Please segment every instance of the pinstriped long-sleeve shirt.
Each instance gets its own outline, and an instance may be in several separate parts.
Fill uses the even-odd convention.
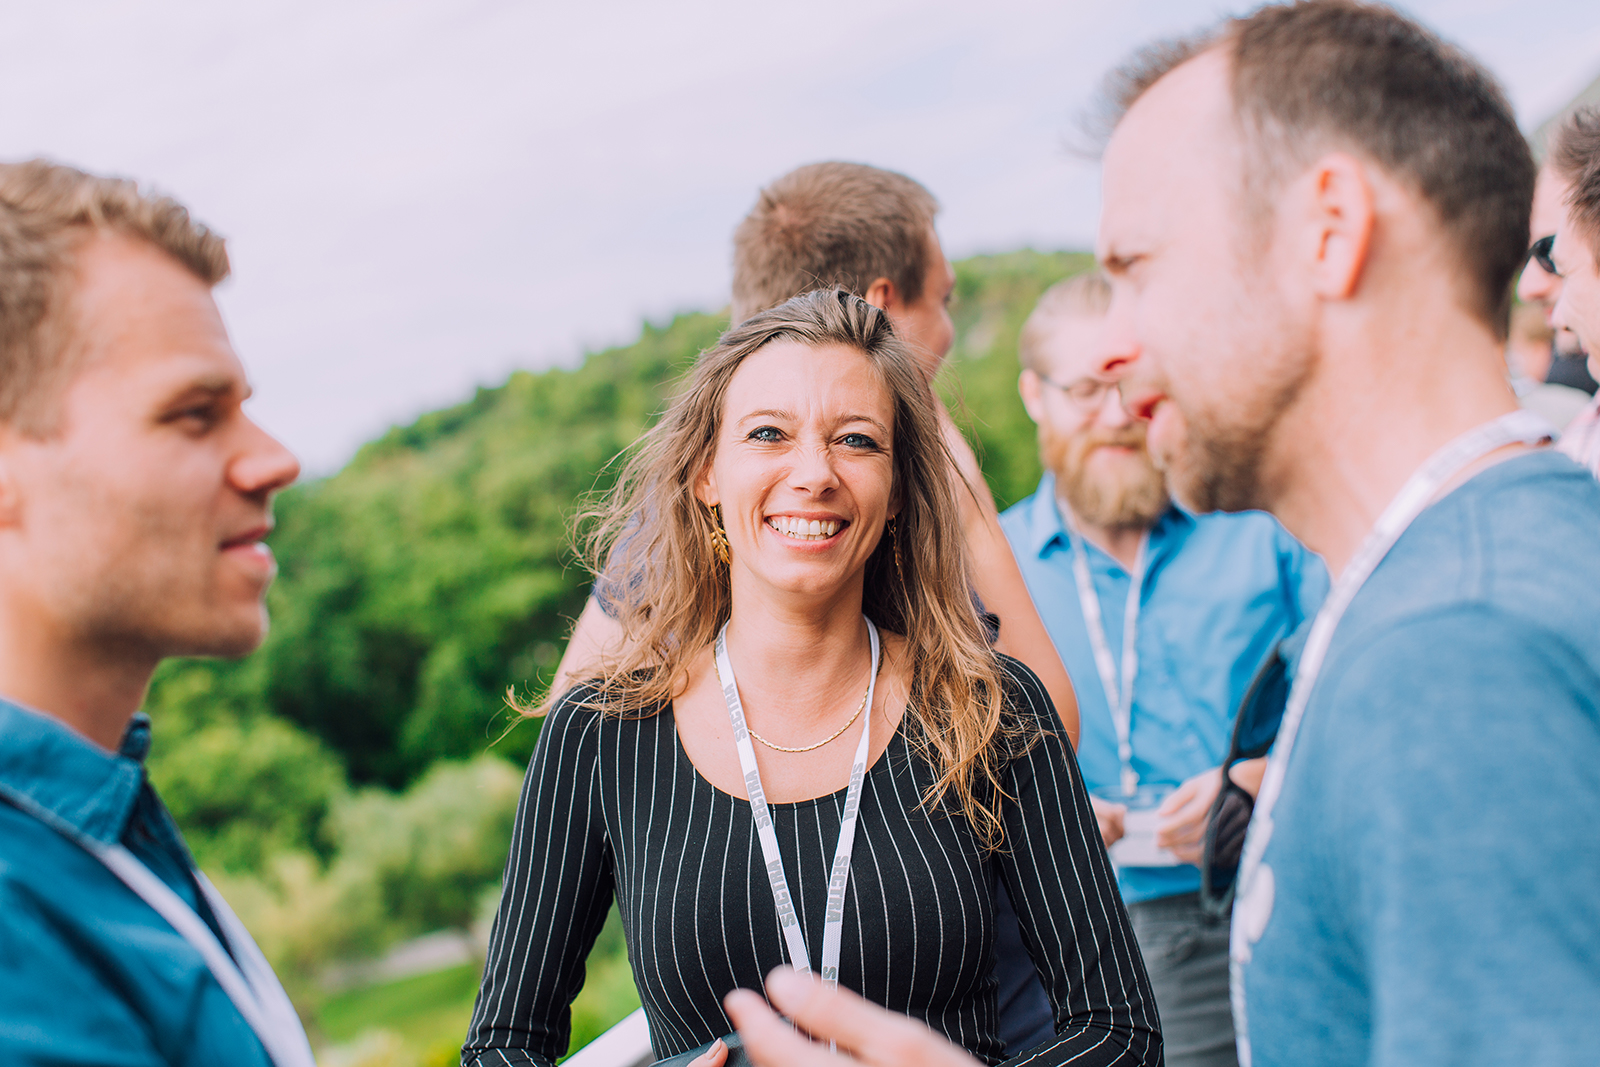
[[[553,1064],[569,1044],[569,1005],[583,985],[585,959],[616,896],[630,959],[658,1057],[690,1050],[732,1030],[720,1001],[733,988],[761,989],[767,971],[788,961],[749,803],[718,790],[699,775],[678,741],[670,705],[649,718],[624,719],[582,709],[571,695],[552,709],[529,767],[483,980],[463,1056],[464,1064]],[[1056,1038],[1012,1058],[1014,1064],[1159,1065],[1162,1047],[1154,998],[1065,732],[1038,678],[1015,660],[1003,659],[1014,712],[1041,735],[1037,744],[1004,765],[1006,846],[996,853],[982,850],[959,811],[925,808],[920,800],[936,771],[907,738],[908,718],[866,776],[845,908],[839,981],[876,1003],[918,1019],[978,1057],[994,1064],[1006,1054],[997,1033],[994,964],[993,888],[995,868],[1014,902],[1026,944],[1056,1011]],[[842,817],[844,790],[812,800],[770,807],[811,958],[820,958],[828,873]]]

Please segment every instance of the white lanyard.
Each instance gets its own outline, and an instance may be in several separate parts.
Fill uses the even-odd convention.
[[[727,629],[726,623],[716,639],[715,662],[730,718],[775,905],[793,968],[802,973],[810,972],[809,957],[794,901],[790,892],[762,784],[725,640]],[[871,620],[866,618],[871,650],[871,674],[863,714],[863,726],[851,770],[839,836],[828,885],[821,965],[821,980],[830,988],[837,986],[845,895],[858,811],[869,752],[872,708],[880,653],[879,634]]]
[[[1519,409],[1458,436],[1431,456],[1409,479],[1385,509],[1333,587],[1315,619],[1296,668],[1287,705],[1250,820],[1238,876],[1238,894],[1230,939],[1230,962],[1232,994],[1241,1065],[1251,1067],[1242,973],[1270,917],[1275,889],[1271,868],[1261,862],[1273,832],[1272,811],[1282,792],[1290,754],[1313,689],[1340,620],[1362,586],[1415,519],[1463,469],[1497,449],[1513,443],[1536,444],[1549,441],[1555,432],[1543,418]]]
[[[316,1067],[312,1051],[294,1008],[255,942],[205,875],[195,870],[196,881],[239,959],[235,962],[194,909],[121,844],[108,846],[82,838],[76,839],[160,915],[197,950],[217,981],[262,1043],[275,1067]]]
[[[1131,797],[1138,789],[1138,777],[1132,765],[1131,716],[1135,680],[1138,668],[1137,634],[1150,535],[1148,529],[1140,539],[1125,609],[1120,681],[1106,633],[1100,603],[1088,565],[1085,540],[1076,530],[1065,509],[1057,503],[1073,552],[1073,570],[1078,590],[1080,605],[1097,669],[1114,724],[1121,772],[1121,792]]]

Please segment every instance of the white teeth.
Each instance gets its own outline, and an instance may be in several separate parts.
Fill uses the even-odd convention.
[[[808,520],[786,516],[772,516],[766,520],[768,525],[781,534],[795,539],[806,540],[817,540],[830,538],[837,534],[843,524],[837,520]]]

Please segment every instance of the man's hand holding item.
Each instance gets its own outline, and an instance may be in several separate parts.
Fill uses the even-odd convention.
[[[737,989],[726,997],[724,1005],[743,1041],[746,1052],[756,1067],[838,1067],[841,1057],[877,1067],[977,1067],[978,1061],[919,1022],[883,1008],[841,987],[829,989],[813,976],[802,975],[787,967],[775,968],[765,983],[771,1006],[756,993]],[[828,1041],[836,1043],[837,1053],[829,1051]]]

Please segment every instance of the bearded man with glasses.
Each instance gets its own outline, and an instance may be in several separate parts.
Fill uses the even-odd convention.
[[[1225,915],[1201,910],[1197,861],[1234,718],[1254,671],[1274,645],[1316,611],[1328,587],[1325,567],[1267,514],[1194,515],[1174,505],[1145,445],[1146,425],[1124,411],[1115,379],[1093,373],[1108,357],[1104,320],[1111,293],[1100,274],[1071,278],[1046,292],[1022,331],[1020,392],[1037,429],[1045,473],[1037,492],[1000,518],[1046,628],[1075,683],[1081,719],[1078,758],[1147,965],[1162,1021],[1167,1063],[1173,1067],[1236,1064],[1228,991],[1228,926]],[[1253,791],[1265,761],[1235,767],[1234,778]]]

